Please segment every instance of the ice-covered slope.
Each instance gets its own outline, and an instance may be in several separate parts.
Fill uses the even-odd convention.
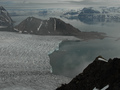
[[[81,10],[74,11],[76,10],[72,11],[74,10],[67,12],[60,17],[63,17],[69,19],[78,19],[83,22],[88,24],[92,24],[93,23],[94,24],[100,22],[120,22],[120,7],[85,7]]]
[[[8,29],[6,30],[10,29],[8,30],[12,29],[13,25],[13,21],[10,16],[9,14],[4,7],[0,6],[0,30],[4,30]]]

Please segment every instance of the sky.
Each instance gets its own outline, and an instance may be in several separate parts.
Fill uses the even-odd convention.
[[[94,4],[92,5],[102,4],[115,5],[119,4],[120,2],[120,0],[0,0],[0,3],[77,3],[87,5],[88,4],[92,4],[90,5]]]
[[[0,0],[0,2],[8,2],[19,3],[17,2],[22,3],[65,3],[63,2],[69,3],[67,2],[74,3],[72,2],[77,3],[79,3],[77,2],[84,4],[99,4],[104,3],[102,4],[106,3],[111,4],[115,4],[120,3],[120,0]]]

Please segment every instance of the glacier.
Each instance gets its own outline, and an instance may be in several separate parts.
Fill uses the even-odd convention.
[[[52,72],[52,67],[50,64],[50,59],[48,55],[51,51],[51,54],[54,50],[58,50],[59,48],[59,43],[60,43],[64,40],[78,40],[78,39],[72,36],[41,36],[26,34],[21,34],[13,32],[0,32],[0,72],[6,72],[8,73],[6,74],[3,73],[3,77],[1,73],[0,74],[0,90],[23,90],[53,90],[59,86],[63,83],[66,83],[70,81],[72,79],[63,76],[53,75]],[[39,72],[39,76],[38,74],[31,74],[19,75],[20,72],[30,72],[34,73],[35,72]],[[10,72],[15,73],[15,74],[9,74]],[[17,72],[19,74],[16,74]]]

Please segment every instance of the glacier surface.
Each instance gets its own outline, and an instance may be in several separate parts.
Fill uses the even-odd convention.
[[[66,77],[54,75],[50,72],[52,72],[52,68],[50,64],[50,60],[48,55],[49,53],[50,52],[55,50],[59,48],[59,43],[63,40],[78,40],[77,38],[70,36],[41,36],[25,34],[21,34],[10,32],[0,32],[0,72],[9,72],[7,73],[14,72],[39,72],[39,75],[26,75],[28,74],[22,75],[17,75],[11,74],[6,75],[5,73],[2,74],[0,73],[0,90],[53,90],[57,87],[60,86],[61,83],[66,83],[70,81],[70,79]],[[1,76],[2,75],[4,76]]]

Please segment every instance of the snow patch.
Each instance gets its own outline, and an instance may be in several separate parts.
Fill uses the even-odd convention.
[[[56,19],[54,19],[54,31],[56,31]]]
[[[29,20],[32,21],[32,18]]]
[[[19,31],[19,33],[22,33],[22,31]]]
[[[100,90],[106,90],[109,86],[110,85],[106,85],[105,87]],[[97,89],[96,87],[92,90],[99,90],[101,89]]]
[[[0,28],[7,28],[7,26],[0,26]]]
[[[43,23],[42,20],[38,28],[37,27],[37,31],[39,31]]]
[[[26,33],[27,33],[27,31],[23,31]]]
[[[98,60],[108,62],[106,60],[102,58],[98,58]]]

